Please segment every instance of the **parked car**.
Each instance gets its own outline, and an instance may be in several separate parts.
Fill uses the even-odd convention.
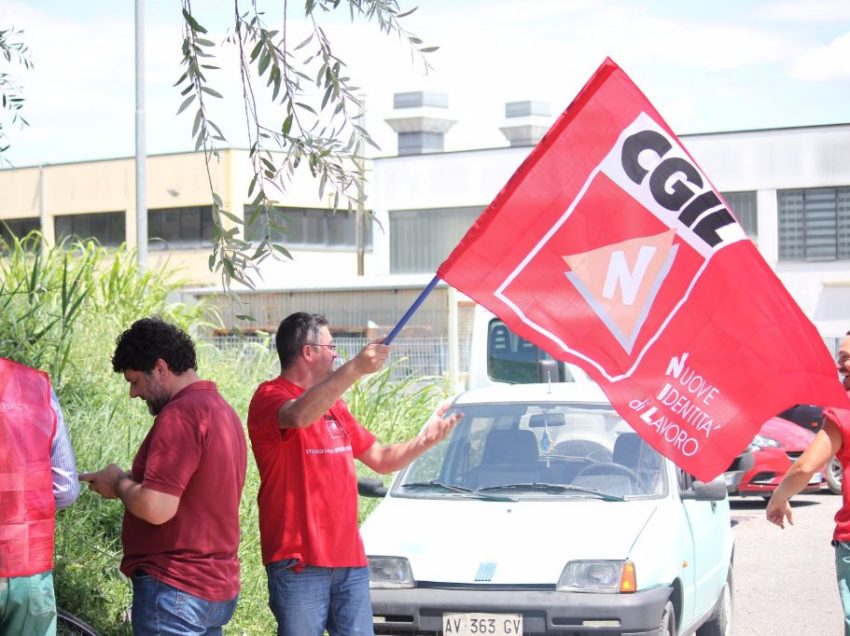
[[[369,561],[374,625],[376,634],[492,634],[497,635],[587,633],[725,634],[731,617],[733,540],[726,486],[722,477],[708,483],[696,481],[647,445],[614,410],[594,383],[555,383],[489,387],[462,393],[452,405],[464,415],[448,439],[426,452],[396,476],[387,494],[363,524],[362,533]]]
[[[817,433],[823,424],[823,415],[821,407],[813,405],[797,405],[779,414],[783,418],[787,419],[812,432]],[[843,471],[839,460],[833,458],[824,469],[824,483],[832,494],[842,494],[842,487]]]
[[[814,433],[784,418],[774,417],[765,422],[753,439],[748,448],[754,459],[752,467],[743,475],[737,487],[733,488],[731,494],[742,496],[760,496],[769,498],[793,463],[799,457],[814,438]],[[803,492],[815,492],[821,489],[824,477],[823,470],[815,473]]]

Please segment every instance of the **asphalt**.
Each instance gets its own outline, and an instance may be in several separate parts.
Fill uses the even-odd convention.
[[[766,502],[761,498],[731,498],[733,531],[736,541],[733,629],[734,636],[826,636],[843,634],[843,616],[834,573],[834,553],[830,542],[834,526],[833,518],[841,504],[841,497],[824,493],[797,496],[792,501],[795,524],[782,529],[767,522],[764,513]]]

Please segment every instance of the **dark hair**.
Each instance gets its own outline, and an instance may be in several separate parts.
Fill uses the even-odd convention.
[[[303,312],[296,312],[283,319],[278,328],[275,340],[276,347],[282,370],[286,369],[293,364],[304,345],[310,343],[314,343],[318,341],[320,329],[330,324],[324,316],[317,314],[310,314]]]
[[[158,359],[163,359],[174,374],[180,374],[190,369],[196,369],[196,356],[194,344],[189,335],[175,326],[165,322],[158,317],[139,319],[116,339],[116,347],[112,360],[112,367],[115,372],[134,370],[148,373],[152,371]]]

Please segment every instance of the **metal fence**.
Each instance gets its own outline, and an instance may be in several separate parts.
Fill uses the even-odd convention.
[[[449,348],[448,339],[444,337],[424,337],[422,338],[397,338],[392,342],[388,364],[391,368],[390,375],[392,379],[400,379],[415,376],[436,376],[447,377],[449,372]],[[210,344],[223,351],[232,351],[241,355],[260,345],[274,351],[274,339],[269,337],[247,336],[222,336],[202,338],[203,342]],[[335,337],[334,342],[337,346],[337,366],[354,357],[370,340],[366,338],[342,337]],[[468,369],[469,354],[469,340],[461,340],[458,354],[459,372]]]
[[[435,376],[448,377],[449,369],[449,348],[448,339],[444,337],[425,337],[421,338],[396,338],[390,348],[391,379],[401,379],[413,376]],[[241,355],[250,355],[250,350],[260,345],[274,351],[274,337],[242,336],[203,337],[201,341],[212,345],[223,351],[232,351]],[[370,340],[366,338],[338,337],[333,339],[337,347],[338,357],[337,362],[338,366],[357,354]],[[458,359],[458,370],[462,377],[469,368],[469,339],[461,339],[459,344]],[[831,337],[823,336],[824,343],[830,352],[836,353],[841,337]]]

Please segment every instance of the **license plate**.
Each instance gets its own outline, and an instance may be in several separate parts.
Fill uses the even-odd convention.
[[[521,636],[523,627],[523,614],[456,613],[443,613],[443,636],[478,636],[482,635],[495,636]]]

